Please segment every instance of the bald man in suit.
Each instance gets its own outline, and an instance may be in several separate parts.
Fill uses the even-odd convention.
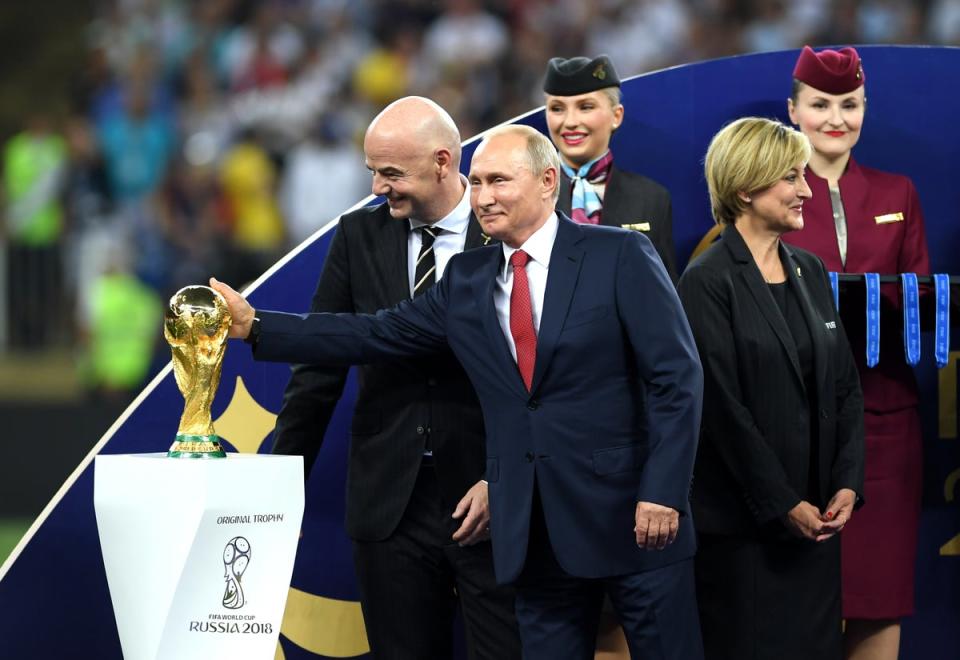
[[[475,392],[461,366],[448,350],[425,358],[362,366],[351,429],[346,502],[346,529],[352,540],[364,619],[373,657],[416,660],[452,656],[452,624],[458,604],[462,613],[469,658],[517,658],[520,654],[512,590],[495,584],[488,526],[488,485],[481,479],[485,468],[484,425]],[[389,105],[370,124],[364,140],[365,161],[372,174],[372,191],[386,200],[341,217],[310,310],[314,312],[372,313],[420,295],[441,275],[452,255],[483,245],[486,240],[469,208],[469,187],[460,172],[460,133],[446,112],[427,98],[409,97]],[[295,367],[276,426],[275,453],[304,455],[307,471],[316,458],[348,372],[345,368],[301,364]]]

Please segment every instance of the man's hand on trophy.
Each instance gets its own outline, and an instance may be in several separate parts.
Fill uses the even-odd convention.
[[[224,297],[232,317],[232,324],[229,330],[229,337],[244,339],[249,335],[254,318],[255,312],[253,308],[242,296],[229,286],[212,277],[209,281],[210,286]]]

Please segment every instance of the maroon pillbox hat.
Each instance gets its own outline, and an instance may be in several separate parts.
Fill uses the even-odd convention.
[[[827,49],[817,52],[805,45],[797,60],[793,73],[795,79],[823,92],[831,94],[843,94],[851,92],[864,84],[865,76],[859,55],[853,47],[846,47],[839,50]]]

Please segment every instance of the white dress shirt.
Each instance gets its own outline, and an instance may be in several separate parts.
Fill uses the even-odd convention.
[[[504,263],[498,275],[494,292],[494,302],[498,319],[514,360],[516,360],[516,347],[510,328],[510,300],[513,284],[513,267],[510,263],[511,254],[520,249],[527,253],[530,258],[526,266],[531,302],[534,328],[538,335],[548,274],[549,263],[558,229],[558,216],[554,212],[541,227],[529,237],[525,243],[518,248],[512,248],[503,243]]]
[[[408,221],[412,230],[408,235],[408,279],[411,297],[412,296],[415,282],[416,264],[422,244],[421,233],[417,229],[424,226],[431,226],[439,231],[434,242],[434,255],[436,267],[435,280],[439,281],[450,258],[464,250],[468,226],[471,215],[470,198],[470,187],[468,181],[461,176],[465,189],[462,197],[458,204],[447,216],[432,224],[411,218]]]

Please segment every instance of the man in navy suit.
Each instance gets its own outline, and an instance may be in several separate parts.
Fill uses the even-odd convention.
[[[256,359],[341,365],[426,356],[449,346],[462,363],[480,398],[487,432],[487,464],[495,570],[499,582],[516,584],[518,618],[525,655],[531,658],[592,658],[602,597],[608,594],[622,622],[633,657],[693,660],[703,657],[691,569],[695,543],[688,498],[700,422],[702,371],[691,332],[670,279],[649,240],[637,233],[610,227],[577,225],[555,212],[559,166],[555,150],[545,136],[525,126],[505,126],[489,133],[475,152],[470,171],[471,205],[485,233],[503,242],[453,256],[440,282],[424,295],[373,315],[325,314],[295,315],[253,310],[235,291],[213,279],[210,283],[226,297],[234,319],[230,335],[252,342]]]

